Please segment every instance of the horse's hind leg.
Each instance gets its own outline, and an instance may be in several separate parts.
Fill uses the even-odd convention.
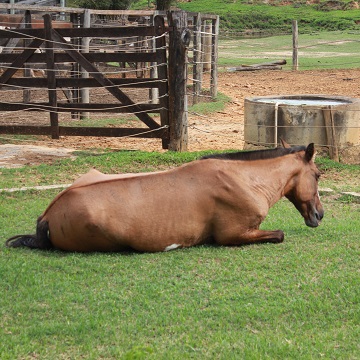
[[[284,235],[283,231],[279,230],[272,231],[258,230],[253,230],[248,234],[250,235],[246,234],[246,238],[249,242],[250,243],[265,243],[269,242],[274,243],[279,243],[283,242],[284,239]]]
[[[218,243],[222,245],[237,245],[248,244],[269,243],[267,242],[274,243],[281,243],[284,239],[284,235],[283,231],[279,230],[273,231],[268,231],[262,230],[254,229],[249,231],[239,236],[230,236],[223,238],[217,240]]]

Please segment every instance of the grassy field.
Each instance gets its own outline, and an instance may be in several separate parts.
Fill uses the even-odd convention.
[[[150,254],[131,253],[117,254],[81,254],[0,248],[0,284],[3,294],[0,299],[2,325],[0,332],[0,359],[213,359],[312,359],[316,358],[357,359],[359,354],[360,320],[360,272],[360,244],[358,240],[360,229],[360,205],[357,198],[340,195],[341,190],[358,190],[359,167],[336,164],[329,160],[319,158],[319,165],[323,172],[321,186],[335,189],[334,193],[324,194],[322,198],[326,213],[322,225],[314,230],[306,227],[301,217],[288,201],[282,200],[272,209],[262,228],[285,230],[285,243],[237,247],[204,246],[164,253]],[[105,172],[144,171],[169,168],[199,157],[198,153],[176,153],[106,152],[95,156],[83,153],[75,160],[61,161],[53,165],[1,170],[0,188],[20,185],[66,183],[92,166]],[[3,240],[16,233],[33,232],[36,219],[55,195],[57,190],[0,193],[0,233]]]
[[[330,31],[351,29],[355,30],[359,30],[360,12],[355,8],[353,0],[339,0],[335,1],[321,0],[314,1],[300,0],[295,1],[273,0],[268,1],[262,0],[173,0],[172,9],[180,9],[192,12],[200,12],[206,14],[215,14],[220,16],[220,25],[221,31],[226,31],[232,33],[287,33],[291,32],[291,28],[292,20],[298,20],[300,32],[305,33],[316,31]],[[154,10],[156,6],[156,0],[134,0],[131,5],[131,9],[136,10]],[[83,0],[68,0],[66,3],[68,7],[79,7]]]
[[[298,51],[299,65],[299,70],[319,69],[352,68],[357,68],[360,66],[359,53],[359,33],[351,31],[333,31],[331,32],[321,32],[299,35]],[[285,59],[288,64],[281,67],[284,69],[292,69],[292,35],[280,35],[271,37],[253,38],[225,37],[220,38],[219,45],[219,69],[223,68],[242,65],[243,64],[248,65]]]
[[[199,12],[207,14],[215,14],[220,16],[220,26],[222,31],[235,32],[239,33],[243,32],[264,33],[287,33],[291,32],[291,28],[292,20],[298,20],[299,30],[302,34],[314,31],[355,29],[359,29],[360,12],[357,9],[350,6],[352,0],[342,0],[334,2],[330,2],[326,0],[321,0],[316,3],[310,4],[306,0],[290,1],[284,6],[285,1],[270,1],[267,3],[262,0],[238,0],[234,1],[226,0],[196,0],[192,1],[174,1],[177,8],[191,12]],[[133,7],[137,9],[146,9],[150,5],[152,9],[154,1],[143,0],[134,2]]]
[[[219,15],[220,21],[219,68],[254,64],[283,59],[287,60],[287,64],[282,69],[292,69],[292,21],[297,19],[299,31],[299,70],[313,69],[356,68],[360,66],[358,46],[360,29],[360,11],[349,6],[350,0],[343,0],[332,2],[321,0],[316,3],[310,4],[304,0],[290,2],[285,6],[279,6],[282,1],[273,1],[266,5],[264,1],[239,0],[235,1],[221,0],[197,0],[193,1],[176,1],[175,4],[178,8],[191,12],[209,13]],[[134,3],[133,8],[140,9],[152,8],[153,1],[141,0]],[[336,3],[339,8],[335,10],[331,3]],[[252,35],[257,38],[248,37]]]

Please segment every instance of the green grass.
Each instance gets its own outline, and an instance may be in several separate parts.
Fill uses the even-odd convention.
[[[360,192],[359,180],[360,176],[360,165],[349,165],[341,163],[335,162],[326,157],[317,157],[316,162],[318,167],[322,174],[321,177],[321,187],[326,188],[324,187],[330,188],[337,192],[351,191],[356,192]]]
[[[225,31],[236,32],[241,33],[245,32],[262,33],[290,33],[293,20],[298,20],[299,29],[302,33],[321,30],[330,30],[328,31],[351,29],[358,29],[358,22],[360,19],[360,12],[356,9],[350,9],[347,5],[351,0],[338,1],[342,4],[343,8],[338,10],[331,10],[323,9],[318,5],[309,5],[304,1],[294,1],[286,6],[274,6],[271,4],[264,4],[264,1],[233,0],[198,0],[194,1],[180,1],[176,2],[176,6],[181,9],[191,12],[200,12],[206,14],[215,14],[220,16],[220,30]],[[149,2],[146,0],[140,0],[134,4],[133,9],[147,9]],[[321,0],[320,5],[326,3],[326,0]]]
[[[84,151],[75,151],[76,159],[65,159],[59,160],[50,165],[45,164],[36,166],[28,166],[19,168],[11,169],[4,168],[0,169],[0,189],[5,188],[15,188],[27,186],[43,185],[64,184],[71,183],[82,174],[86,172],[91,168],[95,168],[105,173],[147,172],[149,171],[164,170],[198,158],[209,152],[187,152],[181,153],[169,152],[163,153],[139,151],[131,151],[125,150],[115,151],[103,149],[99,154],[99,149]],[[322,174],[322,187],[330,187],[337,191],[359,191],[357,179],[360,177],[360,167],[357,165],[349,165],[338,163],[323,157],[317,157],[317,162]],[[339,180],[343,178],[347,180],[343,182]]]
[[[166,169],[170,167],[178,165],[183,162],[193,160],[202,155],[199,153],[180,153],[168,152],[164,153],[133,151],[117,151],[105,150],[100,154],[97,150],[93,152],[89,151],[74,152],[77,156],[76,160],[70,159],[56,161],[52,166],[47,165],[31,166],[13,169],[7,169],[5,168],[0,170],[0,188],[57,184],[65,184],[73,181],[82,174],[88,171],[89,169],[94,168],[106,173],[135,172],[139,172],[154,171],[158,169]]]
[[[313,69],[358,68],[360,64],[358,53],[358,48],[360,25],[360,11],[356,9],[348,10],[348,0],[339,1],[343,6],[342,10],[325,11],[320,9],[326,1],[321,0],[319,5],[307,5],[305,1],[295,1],[287,6],[277,6],[267,5],[260,1],[239,0],[235,1],[225,0],[198,0],[186,2],[176,2],[177,7],[187,11],[216,14],[220,16],[219,68],[253,64],[283,59],[287,59],[287,64],[282,69],[292,69],[292,21],[297,19],[299,31],[299,70]],[[140,0],[133,7],[137,9],[147,9],[149,2],[145,0]],[[255,35],[272,35],[271,37],[249,38],[250,34]]]
[[[191,113],[196,113],[205,115],[208,114],[220,111],[223,111],[227,102],[231,101],[231,98],[219,92],[218,91],[218,96],[214,100],[206,102],[201,102],[191,106],[190,105],[188,111]]]
[[[0,144],[8,144],[10,140],[11,143],[17,143],[33,141],[37,139],[38,138],[37,136],[29,135],[14,135],[0,134]]]
[[[334,30],[357,29],[360,18],[360,12],[356,9],[350,9],[349,4],[352,0],[341,0],[337,2],[342,5],[340,10],[332,10],[322,6],[328,2],[327,0],[319,0],[320,4],[316,4],[308,5],[306,0],[292,1],[286,6],[277,6],[280,2],[272,1],[267,4],[262,0],[195,0],[191,1],[175,1],[173,2],[176,7],[190,12],[200,12],[206,14],[215,14],[220,16],[221,23],[220,24],[221,30],[227,30],[233,32],[238,32],[251,31],[255,33],[268,33],[291,32],[291,21],[296,18],[299,22],[299,29],[303,32],[308,32],[316,30]],[[155,1],[143,0],[137,0],[132,5],[132,9],[138,10],[151,9],[155,9]],[[67,6],[74,7],[78,7],[80,0],[68,0]]]
[[[333,32],[325,32],[299,35],[299,70],[318,69],[349,68],[358,68],[360,65],[358,54],[359,36],[358,32],[342,31],[337,31]],[[277,60],[286,59],[287,65],[281,66],[285,69],[292,69],[292,35],[277,36],[258,38],[222,38],[219,43],[219,67],[226,67],[255,64]]]
[[[0,248],[0,284],[3,294],[0,299],[0,308],[2,323],[0,334],[0,359],[191,359],[310,359],[319,358],[358,359],[360,330],[360,272],[360,244],[358,240],[360,229],[360,204],[354,199],[332,194],[321,198],[325,209],[325,217],[321,226],[315,229],[306,227],[301,217],[287,200],[280,201],[270,212],[261,228],[285,230],[285,243],[237,247],[203,246],[166,253],[82,254]],[[87,167],[96,167],[104,171],[142,171],[168,168],[198,157],[198,153],[173,153],[111,152],[97,156],[81,155],[76,161],[63,161],[51,166],[25,167],[20,174],[23,185],[33,184],[33,178],[44,173],[42,183],[71,178],[76,171],[81,172]],[[0,234],[2,240],[14,234],[34,231],[36,219],[55,195],[57,190],[0,193]],[[359,167],[337,164],[327,159],[318,158],[318,163],[327,182],[345,187],[356,189]],[[1,187],[9,182],[10,176],[17,182],[20,169],[2,170]]]
[[[69,126],[69,127],[73,126],[92,127],[111,127],[111,126],[115,127],[115,126],[119,127],[122,125],[129,123],[130,120],[131,122],[131,118],[94,118],[90,117],[90,118],[79,120],[71,120],[64,123],[64,126]],[[135,117],[133,117],[134,121]]]
[[[357,23],[360,19],[360,12],[356,9],[349,10],[343,9],[339,10],[323,11],[316,5],[306,5],[305,1],[297,1],[287,6],[274,6],[258,1],[252,1],[244,0],[240,1],[218,0],[198,0],[189,2],[178,2],[177,5],[181,9],[192,12],[198,12],[215,14],[220,16],[220,27],[222,31],[227,30],[231,32],[247,32],[251,31],[255,33],[278,33],[291,32],[292,20],[297,20],[300,33],[322,30],[321,31],[327,30],[332,31],[336,30],[355,29],[360,28]],[[342,1],[344,6],[350,1]],[[143,9],[147,4],[141,2]]]
[[[92,117],[84,119],[78,120],[73,119],[62,121],[59,126],[76,127],[121,127],[125,124],[131,124],[135,121],[137,121],[136,117],[132,115],[125,116],[116,118],[106,118]],[[16,135],[0,134],[0,144],[16,143],[17,144],[25,144],[31,142],[36,141],[42,138],[36,135]]]

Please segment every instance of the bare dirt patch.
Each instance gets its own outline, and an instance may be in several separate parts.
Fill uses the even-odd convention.
[[[21,167],[25,165],[29,165],[37,163],[42,163],[51,162],[55,159],[58,159],[66,157],[75,157],[72,154],[74,150],[73,149],[59,148],[51,148],[42,146],[30,145],[25,145],[5,144],[0,146],[0,167]]]
[[[313,94],[336,95],[352,97],[360,97],[359,81],[360,77],[360,69],[354,70],[304,71],[270,71],[219,73],[218,84],[219,91],[232,98],[223,111],[204,116],[189,112],[189,142],[188,151],[216,149],[224,150],[229,149],[242,149],[244,144],[243,137],[244,109],[244,98],[256,96],[304,94]],[[115,138],[63,137],[59,140],[54,140],[42,136],[38,141],[31,141],[31,145],[36,145],[53,149],[73,149],[78,150],[95,149],[122,149],[152,151],[161,151],[161,141],[157,139]],[[33,156],[29,149],[24,164],[37,164],[59,158],[55,155],[34,153]],[[355,162],[359,160],[359,149],[355,148],[354,151],[350,150],[347,156]],[[18,162],[15,156],[8,160],[8,166]],[[7,160],[0,154],[0,160],[3,164]],[[29,117],[21,119],[21,123],[29,121]],[[17,114],[10,114],[12,118]],[[34,112],[32,116],[38,116]],[[360,113],[359,115],[359,127],[360,125]]]

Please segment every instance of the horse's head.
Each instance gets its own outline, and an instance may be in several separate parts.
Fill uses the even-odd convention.
[[[299,158],[301,165],[295,176],[293,177],[285,194],[285,195],[295,206],[304,218],[307,226],[313,227],[317,227],[324,215],[324,211],[319,197],[318,188],[318,182],[320,175],[320,173],[314,162],[315,152],[314,145],[312,142],[305,150],[296,154]]]

